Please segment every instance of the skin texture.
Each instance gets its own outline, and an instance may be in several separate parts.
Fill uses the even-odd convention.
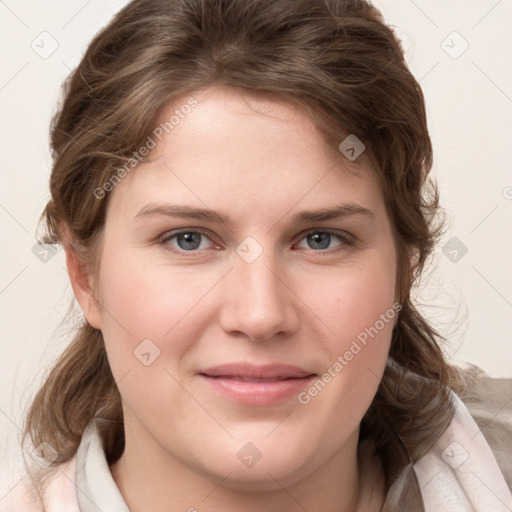
[[[122,397],[126,436],[125,453],[110,469],[131,511],[292,511],[301,510],[330,511],[379,510],[382,499],[382,474],[377,461],[357,456],[359,425],[376,392],[387,358],[394,321],[379,322],[385,325],[337,372],[332,367],[365,329],[373,326],[395,304],[396,259],[395,244],[382,193],[363,153],[353,164],[335,148],[328,147],[310,120],[289,105],[218,85],[192,94],[198,103],[153,149],[147,162],[141,164],[111,190],[96,277],[79,268],[71,252],[66,253],[73,288],[88,321],[103,333],[111,367]],[[298,366],[321,377],[331,367],[331,380],[306,404],[300,403],[296,395],[271,405],[243,405],[214,391],[197,373],[202,368],[245,361],[256,365],[280,363]],[[172,217],[161,214],[136,216],[146,206],[165,203],[209,209],[230,216],[230,223]],[[355,214],[336,219],[292,224],[291,217],[299,211],[324,209],[342,204],[363,207],[373,214]],[[198,249],[186,253],[187,244],[175,237],[162,242],[161,236],[181,228],[206,230]],[[250,441],[261,455],[261,460],[248,468],[236,454]],[[309,229],[321,234],[327,229],[338,231],[343,238],[331,237],[326,248],[306,237]],[[152,359],[158,346],[159,356],[146,367],[133,353],[145,338]],[[168,119],[190,96],[163,109],[159,122]],[[263,252],[249,264],[236,250],[247,247],[250,255]]]

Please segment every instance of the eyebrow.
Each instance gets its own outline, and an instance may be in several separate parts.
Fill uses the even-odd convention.
[[[155,216],[162,216],[209,221],[230,225],[231,221],[230,217],[224,214],[205,208],[200,208],[182,205],[159,203],[150,203],[141,209],[134,218],[143,218]],[[318,222],[358,215],[362,215],[367,217],[372,220],[375,218],[375,214],[370,210],[355,203],[348,203],[317,210],[307,210],[301,211],[293,215],[291,219],[291,224],[298,224],[312,222]]]

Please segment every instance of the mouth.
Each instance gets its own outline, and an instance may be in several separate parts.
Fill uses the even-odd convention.
[[[247,405],[270,405],[285,401],[305,388],[317,374],[311,372],[303,368],[281,364],[258,366],[243,363],[239,364],[227,364],[198,371],[198,376],[212,389],[219,394],[233,401]]]

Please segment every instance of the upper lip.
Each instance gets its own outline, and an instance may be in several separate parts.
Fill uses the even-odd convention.
[[[254,365],[246,363],[231,363],[200,370],[198,373],[210,377],[221,377],[237,379],[280,380],[295,378],[302,378],[314,375],[314,373],[302,368],[285,364]]]

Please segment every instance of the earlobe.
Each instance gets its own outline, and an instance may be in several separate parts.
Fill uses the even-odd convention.
[[[89,324],[97,329],[101,329],[101,313],[99,304],[94,295],[93,280],[89,269],[80,258],[80,256],[70,243],[64,243],[64,248],[66,256],[66,265],[72,288],[75,296]]]

